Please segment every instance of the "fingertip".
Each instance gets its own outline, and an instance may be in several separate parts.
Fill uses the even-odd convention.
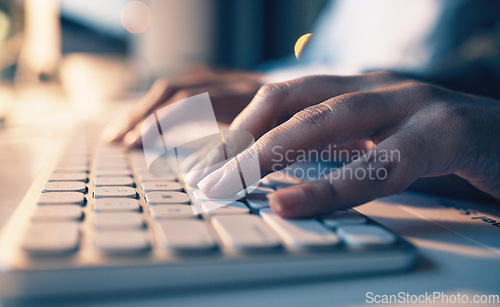
[[[142,146],[142,139],[141,135],[134,130],[132,130],[125,134],[125,135],[122,140],[123,144],[127,147],[132,148],[137,148]]]
[[[112,126],[105,128],[101,135],[101,140],[107,143],[113,143],[120,142],[122,139],[124,134],[121,129],[120,129],[115,126]]]
[[[303,189],[298,186],[291,187],[285,188],[267,195],[270,207],[275,213],[283,217],[288,218],[297,218],[304,217],[308,215],[307,208],[307,201],[305,193]]]

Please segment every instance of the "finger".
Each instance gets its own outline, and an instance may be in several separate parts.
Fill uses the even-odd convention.
[[[148,125],[149,124],[144,125],[141,118],[141,121],[137,124],[129,131],[125,135],[123,138],[123,143],[127,146],[132,148],[136,148],[141,147],[144,139],[150,140],[157,136],[157,125],[152,124]],[[165,106],[177,101],[179,101],[198,94],[203,93],[205,88],[201,88],[199,89],[178,91],[178,92],[165,102],[161,106]]]
[[[229,80],[230,76],[225,74],[219,76],[208,70],[200,70],[199,68],[194,71],[170,80],[164,79],[157,80],[146,94],[132,109],[125,119],[121,119],[107,129],[104,133],[105,139],[112,142],[117,142],[122,141],[126,134],[130,131],[155,109],[169,100],[181,90],[189,90],[198,87],[206,87],[221,82],[221,80]],[[131,137],[128,136],[129,141]]]
[[[198,182],[208,174],[214,171],[221,166],[221,162],[225,161],[226,157],[221,142],[216,142],[202,148],[182,162],[181,166],[181,170],[183,174],[183,179],[186,184],[190,186],[195,187]]]
[[[176,92],[176,88],[170,85],[168,81],[164,79],[158,79],[142,99],[133,107],[131,111],[126,114],[126,118],[121,118],[107,128],[103,133],[104,139],[110,142],[118,142],[122,140],[126,134],[136,126],[136,124],[151,112],[150,110],[170,97]]]
[[[265,133],[291,117],[294,114],[305,108],[319,103],[333,97],[347,93],[372,90],[379,87],[386,86],[399,82],[403,79],[395,74],[384,72],[377,72],[363,75],[342,77],[336,76],[313,76],[275,84],[267,84],[262,86],[248,106],[238,116],[231,125],[231,129],[236,130],[245,130],[253,134],[256,140],[265,134]]]
[[[377,198],[400,193],[418,178],[425,175],[429,171],[428,158],[420,149],[422,144],[411,141],[411,134],[405,133],[399,133],[385,140],[360,159],[332,172],[324,178],[317,181],[305,183],[280,190],[268,195],[269,203],[273,211],[286,218],[302,218],[320,215],[328,212],[347,208],[361,204]]]
[[[390,91],[386,92],[361,92],[346,94],[332,98],[323,103],[307,108],[293,116],[290,120],[273,129],[260,138],[254,145],[237,156],[242,170],[247,165],[255,165],[255,159],[259,163],[262,175],[281,169],[295,162],[297,157],[305,150],[323,147],[323,144],[337,144],[338,146],[368,139],[383,139],[391,134],[391,131],[409,116],[411,109],[404,107],[398,101],[402,95],[397,91]],[[224,166],[223,168],[205,177],[198,185],[207,196],[216,198],[225,197],[235,191],[229,191],[224,187],[227,182],[237,180],[239,176],[234,167]],[[254,183],[245,183],[249,185]]]
[[[210,86],[200,86],[182,90],[178,92],[164,103],[160,108],[170,104],[205,92],[209,93],[216,118],[222,123],[227,122],[227,118],[233,119],[248,103],[258,87],[258,83],[251,83],[244,81],[237,81],[228,82],[222,86],[218,85]],[[144,130],[140,128],[141,124],[137,124],[135,128],[124,138],[124,143],[131,147],[140,147],[144,136],[141,137],[140,132],[142,131],[149,135],[148,129]]]
[[[243,151],[251,146],[254,142],[253,136],[247,132],[239,130],[223,130],[221,134],[221,138],[218,138],[214,141],[200,149],[196,154],[191,156],[181,164],[181,170],[183,170],[185,175],[184,178],[185,183],[191,186],[195,186],[207,175],[219,168],[229,159],[239,154]]]

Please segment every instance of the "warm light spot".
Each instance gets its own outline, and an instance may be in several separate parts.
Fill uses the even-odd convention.
[[[296,58],[299,59],[303,49],[306,44],[311,36],[312,36],[312,33],[308,33],[303,35],[297,40],[297,41],[294,48]]]
[[[7,38],[10,28],[10,22],[8,16],[2,11],[0,11],[0,44]]]
[[[141,33],[147,30],[151,24],[151,12],[149,7],[145,3],[138,1],[131,1],[124,6],[121,11],[120,15],[122,26],[128,31],[135,34]]]

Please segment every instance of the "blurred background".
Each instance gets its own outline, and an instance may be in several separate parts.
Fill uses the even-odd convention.
[[[145,0],[0,0],[0,126],[5,125],[6,115],[14,102],[38,100],[68,100],[78,109],[88,113],[97,108],[101,101],[118,98],[127,90],[146,91],[157,77],[172,76],[195,64],[201,64],[219,68],[252,70],[260,63],[288,56],[292,57],[294,45],[298,37],[311,31],[315,20],[328,0]],[[9,116],[9,122],[13,122],[15,116]]]
[[[66,58],[71,58],[76,53],[85,53],[90,56],[124,61],[138,69],[135,75],[144,81],[161,76],[173,75],[183,69],[189,62],[228,68],[253,69],[258,63],[291,55],[297,38],[310,31],[317,16],[327,1],[323,0],[300,1],[302,0],[149,0],[140,1],[120,0],[0,0],[0,70],[3,84],[16,81],[51,81],[61,78]]]

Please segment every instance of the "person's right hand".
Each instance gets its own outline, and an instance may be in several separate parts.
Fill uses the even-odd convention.
[[[430,177],[449,174],[458,175],[482,191],[500,199],[500,138],[500,101],[453,91],[438,86],[409,79],[403,76],[384,72],[345,77],[331,76],[315,76],[264,86],[248,106],[231,125],[231,129],[248,131],[258,139],[254,144],[221,167],[204,177],[197,185],[208,197],[224,199],[238,192],[230,189],[231,183],[240,180],[240,170],[259,162],[261,174],[265,175],[275,170],[279,159],[278,170],[294,163],[303,152],[318,151],[331,144],[341,146],[371,141],[375,145],[361,157],[318,180],[282,189],[268,195],[271,208],[280,215],[289,218],[309,217],[361,204],[379,197],[400,193],[420,177]]]
[[[105,140],[112,142],[122,142],[131,147],[141,146],[142,142],[140,125],[143,119],[157,109],[180,100],[205,92],[209,93],[216,117],[219,122],[228,124],[245,108],[262,84],[261,76],[255,73],[231,71],[217,72],[204,67],[196,67],[184,74],[171,79],[158,79],[149,91],[132,109],[127,118],[120,118],[109,126],[104,133]]]

